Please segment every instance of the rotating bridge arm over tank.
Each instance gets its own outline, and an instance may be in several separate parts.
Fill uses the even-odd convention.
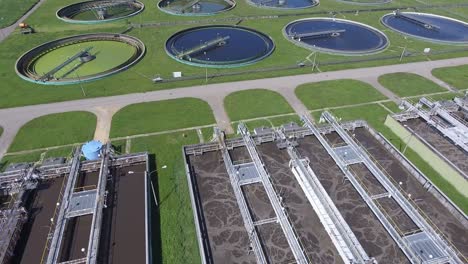
[[[39,78],[39,81],[47,81],[53,78],[53,75],[71,63],[78,58],[79,58],[84,55],[88,54],[88,52],[94,47],[88,47],[81,51],[80,51],[73,56],[69,58],[65,61],[48,72]]]
[[[344,29],[339,29],[335,30],[330,30],[314,32],[304,33],[292,33],[288,36],[291,38],[297,40],[312,38],[321,38],[338,37],[338,36],[347,31]]]
[[[430,30],[439,31],[440,29],[440,27],[435,25],[421,20],[407,15],[398,10],[394,12],[395,16],[406,20],[412,23],[420,26]]]
[[[183,12],[188,9],[191,8],[200,3],[200,0],[193,0],[179,8],[176,9],[176,11],[181,12]]]
[[[220,36],[216,38],[194,47],[184,52],[179,53],[176,57],[179,59],[181,59],[185,57],[190,57],[190,55],[200,52],[219,47],[224,46],[230,38],[230,36],[228,36],[222,37]]]

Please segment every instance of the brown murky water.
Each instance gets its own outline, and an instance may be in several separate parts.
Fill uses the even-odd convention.
[[[361,244],[370,257],[374,257],[380,263],[408,263],[408,260],[382,225],[348,180],[346,180],[343,174],[332,158],[322,146],[315,136],[309,136],[299,140],[298,150],[301,155],[309,158],[311,167],[314,172],[342,215]]]
[[[468,154],[461,149],[455,145],[448,139],[441,134],[434,128],[430,126],[424,121],[419,118],[417,119],[412,119],[402,123],[403,125],[407,125],[420,136],[436,149],[456,166],[462,171],[466,174],[468,174]]]
[[[264,162],[267,170],[270,173],[273,184],[277,192],[280,196],[292,224],[297,233],[302,246],[306,253],[309,259],[313,263],[343,263],[341,258],[331,240],[296,179],[294,175],[289,168],[288,164],[290,159],[286,150],[279,150],[275,143],[263,143],[257,147],[260,155]]]
[[[393,157],[365,128],[359,128],[354,131],[356,138],[373,156],[385,169],[389,174],[397,183],[402,182],[401,186],[406,193],[411,195],[414,201],[440,230],[447,236],[450,241],[463,255],[468,256],[468,231],[431,193],[427,192],[421,184],[397,161]]]
[[[204,222],[205,228],[203,236],[207,236],[209,243],[209,249],[211,253],[211,258],[214,263],[256,263],[255,256],[249,253],[249,239],[237,203],[227,172],[224,166],[220,152],[209,152],[199,156],[190,156],[189,159],[195,173],[196,183],[198,191],[195,195],[199,196],[202,206],[202,215]]]

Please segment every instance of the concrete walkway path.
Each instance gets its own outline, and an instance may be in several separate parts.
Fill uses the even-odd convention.
[[[95,113],[98,117],[98,130],[95,137],[103,140],[107,139],[110,128],[112,114],[125,106],[137,103],[189,97],[199,98],[206,101],[212,108],[218,126],[228,132],[232,132],[229,119],[224,109],[223,98],[232,92],[257,88],[269,89],[278,92],[285,97],[288,102],[298,114],[303,114],[308,112],[306,108],[295,95],[294,91],[297,86],[306,83],[340,79],[350,79],[363,80],[373,85],[392,100],[399,100],[394,94],[376,82],[378,76],[389,73],[402,72],[408,72],[418,74],[423,76],[435,68],[463,65],[468,63],[468,57],[441,60],[421,62],[366,68],[353,69],[330,72],[317,73],[273,78],[204,85],[173,89],[96,98],[78,100],[55,103],[36,105],[4,109],[0,109],[0,126],[4,127],[4,132],[0,139],[0,159],[6,153],[17,132],[22,125],[34,118],[49,114],[73,111],[87,111]]]

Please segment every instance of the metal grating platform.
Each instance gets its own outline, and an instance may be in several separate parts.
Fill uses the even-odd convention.
[[[236,171],[236,173],[239,179],[239,184],[242,185],[250,184],[258,182],[262,181],[261,180],[255,167],[255,164],[252,162],[248,163],[244,163],[239,165],[235,165],[234,167]]]
[[[445,263],[449,260],[444,253],[435,245],[432,239],[424,232],[420,232],[418,233],[406,236],[404,238],[408,243],[409,246],[416,254],[422,261],[422,263]]]
[[[96,202],[96,200],[97,190],[87,190],[89,191],[85,191],[73,193],[70,202],[69,208],[67,213],[67,217],[73,217],[80,216],[93,213],[93,210],[95,206]]]
[[[338,157],[342,160],[344,164],[349,165],[357,163],[362,162],[362,160],[359,156],[353,149],[353,148],[348,145],[347,145],[345,146],[344,146],[333,148],[333,150]]]

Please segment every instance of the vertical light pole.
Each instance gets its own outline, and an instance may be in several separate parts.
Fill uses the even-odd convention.
[[[156,205],[156,207],[159,207],[158,201],[156,196],[154,186],[151,178],[151,174],[152,174],[158,171],[157,169],[152,171],[148,173],[147,172],[147,176],[150,182],[151,187],[154,201]]]
[[[154,186],[152,181],[151,179],[151,175],[159,170],[157,169],[156,169],[152,171],[147,173],[147,175],[150,181],[152,191],[154,200],[157,207],[159,206],[155,192]],[[165,165],[161,167],[161,169],[165,169],[168,167]]]

